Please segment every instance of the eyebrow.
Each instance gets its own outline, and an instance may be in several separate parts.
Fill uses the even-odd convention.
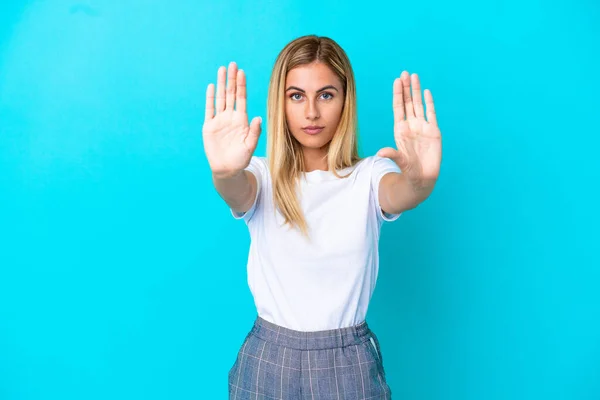
[[[319,92],[323,91],[327,89],[332,89],[339,92],[337,88],[336,87],[332,85],[328,85],[318,90],[317,92]],[[300,92],[304,93],[306,92],[302,89],[294,86],[291,86],[286,89],[286,92],[290,90],[296,90]]]

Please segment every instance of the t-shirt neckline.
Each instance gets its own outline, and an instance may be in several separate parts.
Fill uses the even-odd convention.
[[[306,182],[312,183],[328,181],[337,181],[345,178],[340,178],[336,177],[332,171],[326,170],[312,170],[314,171],[305,172],[304,171],[302,175]],[[339,175],[346,176],[358,166],[363,160],[359,160],[354,166],[347,167],[340,170],[337,170]]]

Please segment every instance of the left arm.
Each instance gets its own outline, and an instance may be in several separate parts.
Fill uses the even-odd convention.
[[[398,214],[406,210],[415,208],[431,194],[439,175],[441,160],[441,133],[437,124],[436,114],[431,93],[428,89],[424,91],[427,120],[421,98],[421,90],[418,76],[414,74],[410,77],[408,72],[404,72],[393,83],[394,138],[398,149],[386,148],[379,150],[378,156],[391,158],[398,166],[403,173],[388,173],[384,175],[379,184],[378,195],[381,208],[385,213]],[[411,78],[413,88],[411,98]]]
[[[378,194],[380,206],[384,212],[391,214],[400,214],[401,212],[415,208],[429,196],[433,190],[433,184],[429,185],[424,185],[412,184],[405,174],[392,172],[384,175],[380,182]]]

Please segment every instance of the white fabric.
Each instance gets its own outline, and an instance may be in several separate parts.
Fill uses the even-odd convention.
[[[369,303],[374,290],[378,273],[378,246],[380,230],[383,221],[395,221],[401,214],[384,214],[379,206],[378,191],[380,179],[388,172],[401,172],[398,166],[390,159],[374,156],[363,159],[354,166],[340,171],[342,176],[352,171],[351,177],[339,179],[332,172],[315,170],[304,174],[298,190],[300,205],[308,224],[311,240],[306,239],[295,229],[283,225],[284,219],[280,211],[274,211],[273,193],[267,158],[253,156],[247,169],[257,177],[258,189],[254,204],[248,212],[239,214],[231,210],[233,217],[246,221],[251,239],[247,268],[248,282],[259,316],[268,321],[290,329],[305,331],[336,329],[355,325],[365,320]]]

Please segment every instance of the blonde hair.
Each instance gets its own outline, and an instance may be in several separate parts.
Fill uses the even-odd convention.
[[[336,170],[352,166],[361,160],[358,154],[358,130],[356,104],[356,89],[354,76],[350,61],[345,52],[335,41],[327,37],[321,37],[314,35],[306,35],[298,38],[287,44],[279,54],[274,65],[269,85],[267,104],[267,122],[269,133],[267,137],[267,157],[272,180],[274,203],[285,219],[285,224],[298,227],[304,235],[308,237],[308,227],[297,198],[296,191],[298,181],[305,168],[301,145],[293,136],[288,127],[285,115],[285,85],[287,73],[296,67],[317,62],[327,65],[340,79],[345,97],[341,116],[337,128],[329,145],[327,156],[328,170],[333,172],[337,178],[344,178],[348,176],[340,176]]]

